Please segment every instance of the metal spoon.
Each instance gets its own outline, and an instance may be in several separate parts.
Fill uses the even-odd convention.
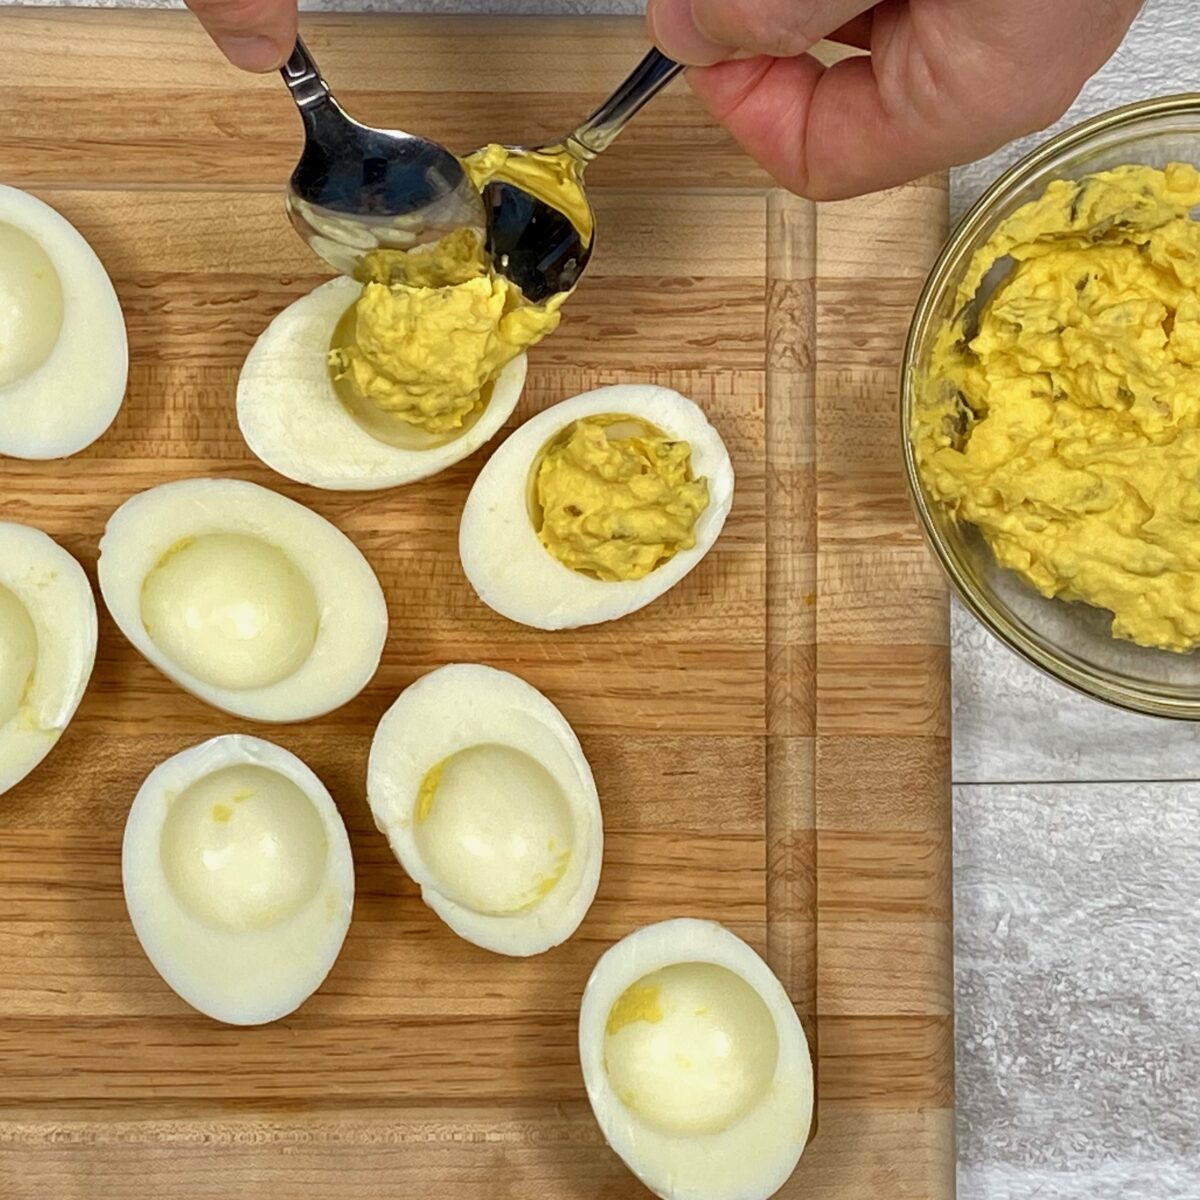
[[[402,249],[435,240],[454,229],[468,225],[485,234],[486,222],[482,199],[456,156],[435,142],[400,131],[375,129],[352,119],[337,103],[304,42],[298,38],[293,53],[281,72],[300,113],[306,134],[303,150],[285,193],[285,204],[294,227],[315,252],[338,271],[352,275],[362,253],[380,247]]]
[[[527,299],[535,303],[574,288],[587,265],[595,242],[591,236],[584,237],[565,215],[512,182],[494,181],[484,186],[483,195],[488,215],[487,245],[495,268],[519,286]],[[556,160],[571,174],[586,200],[582,177],[587,166],[614,141],[631,118],[684,68],[656,50],[651,50],[612,94],[586,121],[557,142],[538,148],[510,148],[514,153]]]
[[[472,227],[484,236],[496,269],[510,278],[535,303],[575,286],[591,255],[592,238],[584,238],[564,215],[513,183],[492,182],[480,197],[459,158],[437,143],[404,132],[375,129],[350,118],[334,98],[311,54],[299,38],[291,57],[281,72],[301,115],[305,131],[305,145],[286,192],[285,203],[293,225],[314,251],[338,271],[351,275],[362,253],[381,246],[400,249],[435,240],[456,228]],[[567,162],[581,187],[583,169],[616,138],[627,122],[683,68],[656,51],[651,51],[604,104],[568,136],[544,148],[512,148],[515,153],[547,156]]]

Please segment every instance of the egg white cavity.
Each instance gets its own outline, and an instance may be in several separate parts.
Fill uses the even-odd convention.
[[[648,1123],[668,1133],[717,1133],[740,1121],[767,1093],[778,1060],[778,1037],[766,1003],[745,980],[727,968],[709,963],[676,963],[653,972],[630,984],[609,1013],[603,1054],[610,1082],[624,1103]]]
[[[210,533],[188,541],[170,552],[148,573],[142,588],[141,609],[144,628],[161,651],[191,674],[214,686],[231,689],[266,687],[290,677],[310,655],[318,633],[320,619],[313,587],[282,550],[261,539],[238,533]]]
[[[98,438],[111,424],[124,397],[128,363],[126,332],[120,306],[104,267],[83,237],[56,211],[27,193],[0,185],[0,454],[29,459],[52,459],[76,453]]]
[[[87,577],[72,556],[41,531],[24,525],[0,522],[0,795],[27,776],[48,754],[74,715],[90,678],[96,653],[97,623],[95,603]]]
[[[9,223],[0,222],[0,390],[29,376],[47,360],[60,336],[63,322],[63,292],[61,280],[52,261],[40,244],[25,231]]]
[[[7,587],[0,585],[0,726],[5,725],[17,715],[35,668],[38,647],[36,629],[26,607]]]
[[[421,887],[423,900],[460,936],[494,952],[520,956],[539,953],[565,940],[576,930],[595,896],[602,858],[602,820],[593,777],[577,739],[562,714],[538,691],[515,676],[480,665],[458,664],[437,669],[407,689],[384,716],[373,740],[368,770],[368,797],[374,818],[406,872]]]
[[[716,542],[732,505],[734,486],[732,465],[722,439],[696,404],[670,389],[646,385],[619,385],[585,393],[545,410],[524,424],[499,447],[480,473],[467,500],[460,525],[459,552],[465,575],[482,601],[503,616],[529,626],[549,630],[582,626],[617,619],[652,602],[689,574]],[[529,513],[529,474],[547,444],[578,419],[606,415],[629,415],[689,443],[693,476],[708,479],[709,503],[696,522],[694,547],[680,551],[640,580],[603,581],[574,570],[559,561],[541,544]]]
[[[645,1185],[665,1200],[764,1200],[780,1188],[794,1170],[804,1148],[812,1117],[813,1087],[811,1060],[805,1036],[787,993],[761,958],[743,941],[714,922],[682,919],[644,927],[617,943],[597,963],[587,985],[580,1011],[579,1048],[585,1083],[595,1116],[609,1144]]]
[[[127,907],[138,939],[158,973],[183,1000],[212,1018],[231,1024],[261,1024],[291,1013],[320,986],[337,957],[349,926],[354,894],[353,862],[343,823],[326,789],[305,764],[284,749],[258,738],[227,734],[187,749],[157,766],[140,788],[127,818],[122,853],[122,875]]]
[[[329,850],[323,822],[313,803],[290,778],[255,764],[234,764],[198,778],[173,800],[163,824],[161,851],[166,880],[180,903],[198,918],[220,928],[239,930],[258,928],[292,916],[311,900],[322,880]]]
[[[110,519],[101,542],[99,573],[101,592],[120,630],[153,665],[188,691],[216,707],[258,721],[296,721],[314,718],[348,701],[364,687],[378,666],[387,630],[387,607],[377,578],[354,544],[326,520],[299,504],[259,486],[236,480],[196,479],[162,485],[129,499]]]
[[[414,844],[443,895],[457,904],[484,915],[507,916],[528,910],[554,887],[570,860],[575,840],[570,805],[559,783],[535,758],[508,746],[482,743],[459,751],[431,770],[437,771],[436,788],[422,788],[414,820]]]
[[[524,353],[509,363],[495,380],[489,402],[476,421],[450,442],[419,449],[393,445],[371,435],[351,414],[336,395],[326,360],[335,328],[361,292],[361,283],[342,277],[322,285],[278,314],[252,348],[240,374],[237,391],[238,424],[251,451],[276,472],[295,481],[330,490],[371,490],[397,486],[433,475],[467,457],[493,437],[513,412],[523,389],[527,367]]]

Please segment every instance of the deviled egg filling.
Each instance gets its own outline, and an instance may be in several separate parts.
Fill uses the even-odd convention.
[[[602,414],[579,419],[554,438],[533,465],[531,489],[531,514],[541,544],[562,564],[602,581],[640,580],[680,552],[696,546],[695,524],[708,505],[708,481],[692,477],[690,445],[630,415]]]
[[[180,667],[211,685],[230,689],[259,688],[276,684],[293,675],[312,653],[321,620],[312,584],[283,550],[258,537],[242,533],[207,533],[172,545],[145,578],[141,595],[141,615],[146,631],[157,647]]]
[[[0,389],[28,378],[48,360],[63,329],[64,305],[62,282],[53,262],[42,245],[26,232],[10,223],[0,221]]]
[[[583,166],[571,153],[521,150],[493,143],[485,146],[467,157],[465,164],[475,186],[482,192],[492,183],[507,183],[515,185],[563,215],[574,228],[585,246],[592,242],[595,231],[595,220],[583,183]]]
[[[0,727],[17,716],[23,703],[37,663],[38,645],[36,629],[28,610],[22,602],[10,589],[0,583]]]
[[[557,780],[534,757],[510,746],[494,743],[469,746],[432,767],[422,780],[414,811],[414,842],[439,891],[459,905],[484,915],[503,916],[526,912],[552,892],[568,869],[576,837],[569,801]]]
[[[585,393],[541,411],[513,433],[482,467],[464,506],[459,535],[460,560],[468,580],[482,601],[506,618],[540,629],[572,628],[620,618],[651,603],[685,577],[716,543],[733,502],[734,474],[727,448],[699,405],[673,390],[650,385],[619,385]]]
[[[431,476],[464,459],[497,434],[514,411],[524,386],[527,364],[523,350],[558,325],[558,299],[542,308],[524,304],[511,285],[483,268],[478,234],[467,231],[409,251],[377,250],[365,255],[358,280],[339,276],[284,309],[257,340],[240,373],[237,395],[238,423],[249,448],[269,467],[295,481],[335,490],[367,490],[397,486]]]
[[[769,1009],[757,991],[731,969],[712,963],[690,962],[671,965],[647,975],[628,986],[608,1012],[604,1040],[604,1066],[613,1089],[623,1104],[649,1124],[668,1134],[718,1133],[741,1121],[766,1096],[775,1075],[779,1048],[777,1031]]]
[[[180,904],[196,918],[219,928],[235,931],[262,928],[291,918],[313,899],[324,880],[328,843],[325,824],[308,795],[292,780],[270,768],[252,763],[235,763],[199,777],[172,801],[163,824],[160,848],[165,879]]]
[[[491,384],[510,361],[558,327],[562,296],[542,305],[528,305],[515,285],[492,270],[478,232],[464,227],[435,242],[408,250],[380,249],[362,256],[357,275],[364,285],[356,301],[336,327],[328,358],[337,396],[367,432],[393,444],[417,448],[423,443],[410,439],[413,430],[447,441],[471,425],[485,406]]]

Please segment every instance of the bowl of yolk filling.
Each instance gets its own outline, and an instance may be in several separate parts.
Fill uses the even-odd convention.
[[[1130,710],[1200,720],[1200,183],[1200,96],[1179,96],[1150,101],[1102,115],[1049,141],[999,179],[963,220],[944,248],[918,304],[905,354],[901,385],[903,449],[910,489],[924,532],[962,601],[991,632],[1039,668],[1080,691]]]

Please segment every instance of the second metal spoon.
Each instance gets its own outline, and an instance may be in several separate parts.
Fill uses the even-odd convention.
[[[565,215],[512,182],[497,181],[484,186],[483,195],[488,217],[488,246],[495,268],[514,281],[530,301],[537,302],[574,287],[588,264],[594,245],[594,237],[582,235]],[[535,148],[515,148],[513,152],[558,160],[568,167],[586,200],[582,177],[587,166],[614,141],[631,118],[684,68],[656,50],[651,50],[612,95],[576,129],[551,145]]]

